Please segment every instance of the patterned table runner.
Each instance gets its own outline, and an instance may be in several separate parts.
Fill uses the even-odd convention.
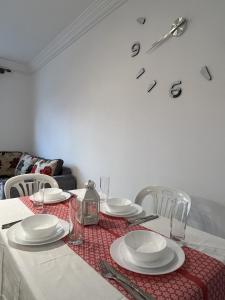
[[[185,254],[185,262],[183,266],[176,271],[166,275],[161,275],[155,276],[138,274],[124,269],[116,264],[111,258],[109,250],[111,245],[114,240],[124,235],[129,231],[140,229],[147,229],[141,226],[133,226],[128,229],[126,220],[122,218],[114,218],[101,214],[99,224],[92,226],[85,226],[84,233],[85,241],[82,245],[76,246],[68,244],[68,237],[63,240],[70,248],[87,262],[93,268],[100,273],[99,264],[99,260],[106,260],[121,273],[128,277],[140,287],[152,295],[157,299],[163,300],[174,299],[183,299],[225,300],[225,265],[221,262],[198,251],[187,247],[183,247]],[[68,220],[68,201],[55,204],[44,205],[47,213],[53,214],[64,220]],[[33,213],[37,213],[30,200],[29,197],[22,197],[21,200]],[[110,283],[114,286],[129,299],[132,299],[123,288],[118,284],[111,280]]]

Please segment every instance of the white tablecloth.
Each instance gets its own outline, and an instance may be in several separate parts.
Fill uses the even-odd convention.
[[[85,300],[89,299],[94,300],[117,300],[126,298],[103,278],[65,244],[61,241],[49,245],[34,247],[27,247],[17,246],[16,248],[9,245],[6,234],[7,230],[0,230],[0,256],[2,276],[0,280],[1,294],[3,299],[12,300],[18,299],[23,300],[70,300],[74,299]],[[193,243],[193,247],[198,249],[225,262],[225,240],[189,227],[187,230],[187,242]],[[33,214],[19,199],[9,199],[4,201],[0,201],[0,225],[23,218]],[[160,217],[159,219],[145,223],[146,226],[165,235],[169,236],[169,231],[168,220]]]

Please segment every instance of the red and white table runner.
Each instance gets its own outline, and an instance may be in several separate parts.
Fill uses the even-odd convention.
[[[225,265],[221,262],[198,251],[185,247],[183,248],[186,257],[184,265],[176,271],[166,275],[152,276],[138,274],[124,269],[119,266],[112,260],[109,252],[110,246],[114,240],[126,234],[128,230],[147,229],[141,226],[134,226],[127,230],[125,219],[109,217],[101,214],[99,224],[92,226],[85,226],[85,241],[82,245],[76,246],[69,244],[67,237],[63,240],[71,249],[81,257],[92,267],[98,272],[100,272],[99,265],[99,260],[106,260],[120,272],[128,277],[140,287],[152,295],[157,299],[163,300],[174,299],[190,299],[221,300],[225,299]],[[47,213],[53,214],[64,220],[68,220],[68,201],[62,203],[45,205]],[[37,213],[29,197],[22,197],[21,200],[33,213]],[[113,281],[109,281],[129,299],[132,299],[121,286]]]

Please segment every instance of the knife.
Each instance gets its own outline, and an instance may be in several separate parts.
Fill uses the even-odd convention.
[[[149,216],[137,219],[133,221],[132,220],[128,220],[129,224],[130,222],[129,226],[131,226],[141,224],[145,222],[153,220],[158,218],[160,216],[156,215],[151,215]]]
[[[2,229],[7,229],[14,225],[15,224],[22,221],[22,220],[23,219],[19,220],[8,223],[2,225]]]
[[[155,300],[155,298],[140,288],[135,284],[132,282],[125,276],[120,273],[109,264],[108,262],[104,261],[103,261],[105,266],[108,270],[110,272],[121,281],[128,285],[137,291],[138,289],[138,293],[146,300]]]

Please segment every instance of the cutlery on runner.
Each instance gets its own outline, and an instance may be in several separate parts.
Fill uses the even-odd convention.
[[[144,298],[133,290],[130,286],[119,280],[111,273],[106,270],[104,265],[101,264],[101,261],[100,264],[100,268],[102,276],[108,279],[112,279],[119,283],[133,298],[133,299],[138,300],[144,300]]]
[[[141,224],[145,222],[153,220],[158,218],[160,216],[156,215],[150,215],[148,216],[136,218],[135,219],[133,218],[127,219],[128,223],[130,223],[129,226]]]
[[[138,299],[137,297],[134,299],[152,300],[156,299],[155,298],[147,293],[132,282],[126,277],[118,272],[118,271],[111,266],[108,262],[104,261],[100,261],[100,265],[99,263],[101,269],[102,275],[107,278],[112,279],[120,283],[121,285],[124,284],[130,288],[134,292],[139,295],[139,297]],[[126,288],[125,285],[124,288]],[[140,298],[141,295],[142,298]]]

